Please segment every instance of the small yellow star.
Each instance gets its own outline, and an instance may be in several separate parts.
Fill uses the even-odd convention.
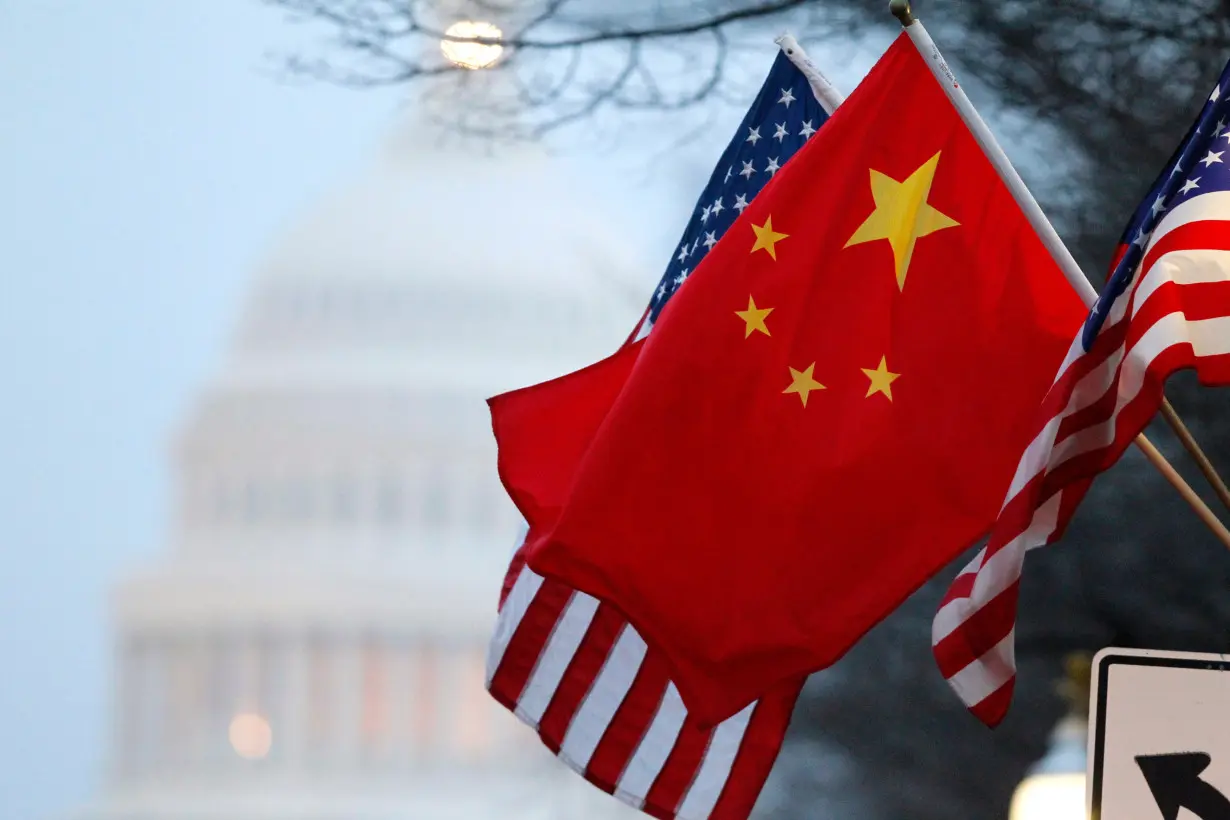
[[[814,362],[802,371],[789,368],[793,383],[784,390],[783,394],[793,393],[798,394],[805,408],[811,391],[827,389],[822,385],[813,379]]]
[[[772,259],[776,260],[775,244],[783,239],[788,238],[787,234],[774,231],[771,220],[771,216],[768,216],[763,226],[758,226],[753,223],[752,228],[756,235],[756,240],[751,250],[751,254],[761,249],[766,250]]]
[[[883,355],[877,369],[860,368],[865,375],[870,379],[870,384],[865,397],[870,397],[878,393],[883,394],[892,402],[891,385],[901,375],[887,371],[886,359]]]
[[[743,311],[738,311],[734,313],[746,323],[745,332],[745,338],[749,338],[753,331],[760,331],[767,336],[771,335],[764,321],[775,308],[757,308],[753,298],[749,295],[748,309]]]
[[[870,181],[875,208],[846,243],[845,247],[885,239],[889,241],[894,256],[896,276],[900,291],[904,289],[904,284],[917,240],[934,232],[960,225],[956,221],[931,206],[927,201],[938,165],[940,154],[938,152],[901,182],[873,169],[870,170]]]

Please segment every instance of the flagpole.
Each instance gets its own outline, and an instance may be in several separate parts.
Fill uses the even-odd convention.
[[[1022,209],[1032,226],[1086,306],[1091,308],[1097,299],[1097,293],[1023,181],[998,142],[965,93],[923,25],[913,14],[908,0],[890,0],[890,9],[933,72],[956,109]],[[1154,467],[1167,479],[1226,547],[1230,550],[1230,533],[1200,497],[1142,432],[1134,441]],[[1161,413],[1198,465],[1222,502],[1230,510],[1230,492],[1203,451],[1196,442],[1169,402],[1164,400]]]
[[[908,0],[891,0],[890,8],[944,88],[947,95],[969,127],[971,132],[1023,211],[1032,226],[1086,306],[1091,308],[1097,299],[1097,293],[995,138],[957,81],[954,75],[922,24],[912,13]]]
[[[820,70],[798,43],[793,35],[786,33],[775,39],[775,42],[793,64],[807,79],[815,97],[828,114],[832,115],[845,98]]]
[[[1163,396],[1161,412],[1164,418],[1196,463],[1224,506],[1230,510],[1230,490],[1198,443],[1167,398]]]

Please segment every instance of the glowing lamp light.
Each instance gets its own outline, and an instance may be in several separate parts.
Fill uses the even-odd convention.
[[[1069,703],[1069,712],[1053,729],[1047,754],[1034,765],[1014,793],[1010,806],[1009,820],[1086,820],[1086,779],[1089,695],[1091,665],[1089,656],[1084,653],[1075,653],[1065,659],[1066,675],[1058,690]]]
[[[250,713],[240,713],[233,718],[228,728],[228,738],[233,749],[242,758],[252,760],[262,759],[268,756],[272,743],[272,734],[269,722],[261,715]]]
[[[481,69],[489,67],[498,60],[504,49],[502,45],[494,43],[457,42],[447,39],[441,41],[441,50],[448,60],[458,66],[469,69]],[[445,32],[449,38],[480,38],[495,40],[502,37],[502,31],[491,23],[479,21],[460,21],[451,25]]]
[[[1085,807],[1086,778],[1084,772],[1077,773],[1039,774],[1025,778],[1014,794],[1009,813],[1010,820],[1086,820]]]

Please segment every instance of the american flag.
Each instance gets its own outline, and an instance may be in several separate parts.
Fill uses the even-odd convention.
[[[1197,119],[1125,228],[1108,283],[1073,343],[1039,411],[1038,433],[1023,453],[987,545],[954,580],[933,622],[933,651],[943,675],[974,714],[992,726],[1002,720],[1010,704],[1015,678],[1013,638],[1020,576],[1026,551],[1058,540],[1096,475],[1112,466],[1160,408],[1164,380],[1178,369],[1195,368],[1203,384],[1230,384],[1230,68],[1228,64]]]
[[[542,742],[568,766],[601,789],[643,812],[659,818],[747,818],[775,760],[802,682],[784,686],[710,730],[701,730],[689,716],[661,658],[614,609],[583,593],[533,572],[515,555],[488,654],[486,683],[492,695],[538,733]],[[760,190],[825,121],[840,99],[792,40],[783,37],[782,48],[769,75],[701,195],[674,254],[628,344],[648,334],[661,310]]]

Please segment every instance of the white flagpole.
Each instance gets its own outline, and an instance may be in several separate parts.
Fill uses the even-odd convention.
[[[945,91],[949,98],[1022,209],[1030,223],[1087,307],[1092,307],[1097,298],[1097,293],[1023,181],[988,127],[970,101],[923,25],[911,12],[908,0],[890,0],[891,9]]]
[[[828,114],[832,115],[839,105],[844,101],[844,97],[819,69],[802,48],[793,35],[787,33],[776,38],[775,42],[792,62],[808,80],[814,95]]]

